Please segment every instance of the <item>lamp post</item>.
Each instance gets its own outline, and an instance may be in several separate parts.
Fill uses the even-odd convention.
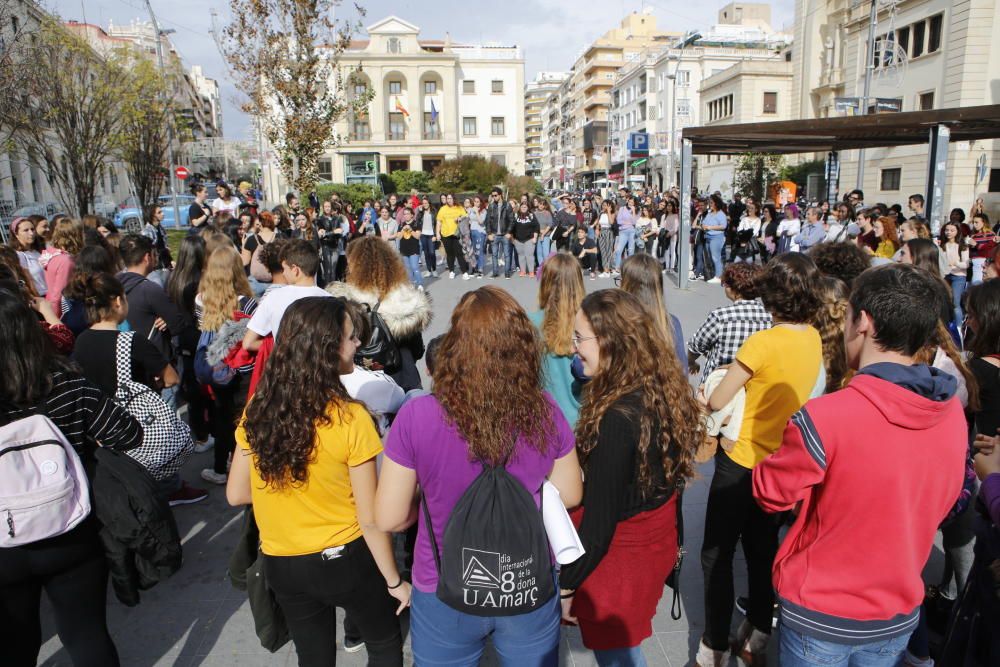
[[[695,31],[687,31],[678,48],[677,61],[673,75],[667,77],[672,80],[671,101],[671,114],[668,163],[669,167],[667,183],[673,178],[675,166],[674,162],[675,146],[676,116],[676,99],[677,77],[683,54],[684,48],[702,38],[701,34]]]
[[[872,6],[870,12],[868,32],[867,59],[862,99],[860,104],[859,115],[867,115],[868,105],[873,71],[875,67],[874,63],[875,49],[875,30],[877,22],[878,0],[872,0]],[[858,163],[856,189],[863,189],[865,151],[862,147],[858,152]]]
[[[172,205],[174,214],[174,225],[177,229],[180,225],[180,216],[175,181],[175,173],[176,163],[174,149],[174,135],[172,119],[169,119],[167,124],[168,136],[168,146],[169,166],[168,181],[170,188]],[[155,35],[158,63],[165,80],[167,79],[167,73],[164,62],[162,43],[162,37],[172,31],[161,31],[149,0],[145,1]],[[169,95],[164,86],[163,93],[165,105],[169,114],[170,104]],[[142,205],[147,204],[143,201]]]

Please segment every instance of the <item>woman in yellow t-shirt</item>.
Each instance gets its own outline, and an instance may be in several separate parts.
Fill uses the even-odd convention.
[[[771,629],[774,600],[771,572],[778,545],[779,517],[763,513],[752,496],[751,469],[780,447],[787,421],[808,399],[819,378],[823,358],[821,337],[810,324],[822,304],[817,288],[822,277],[812,259],[802,253],[788,253],[772,259],[756,282],[760,298],[774,320],[772,328],[754,333],[744,342],[720,384],[707,399],[701,394],[698,398],[712,410],[724,408],[743,387],[747,391],[739,437],[730,453],[720,448],[715,457],[715,470],[709,494],[701,556],[705,583],[705,630],[697,656],[697,665],[725,664],[730,646],[729,632],[734,603],[733,559],[737,542],[741,540],[747,563],[749,596],[746,619],[740,627],[734,646],[747,665],[763,665]]]
[[[437,213],[437,224],[436,229],[437,235],[445,249],[450,278],[455,278],[455,265],[456,259],[464,280],[470,279],[468,264],[461,247],[461,238],[459,232],[459,219],[468,215],[463,207],[455,205],[455,200],[452,194],[442,195],[442,204]]]
[[[344,607],[366,643],[370,664],[402,666],[402,639],[397,615],[409,605],[411,588],[398,574],[389,535],[375,527],[376,456],[383,450],[375,425],[363,404],[350,398],[339,377],[352,371],[358,342],[343,300],[327,297],[307,297],[292,304],[282,318],[283,334],[270,357],[266,371],[235,435],[241,451],[234,456],[227,486],[227,498],[232,505],[252,504],[260,533],[264,573],[284,614],[301,665],[333,665],[336,657],[336,607]]]

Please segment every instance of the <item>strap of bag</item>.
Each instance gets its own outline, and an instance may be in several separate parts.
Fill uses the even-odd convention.
[[[116,387],[125,381],[131,379],[131,351],[134,332],[131,331],[127,332],[119,332],[116,339],[115,353],[116,373]]]
[[[434,531],[428,506],[425,498],[422,498],[420,502],[423,508],[423,513],[425,518],[425,522],[430,540],[436,568],[436,572],[440,575],[441,565],[441,560],[437,542]]]
[[[685,554],[684,543],[683,493],[683,484],[675,490],[677,498],[676,503],[676,529],[678,540],[678,553],[673,572],[674,578],[674,582],[672,599],[670,611],[670,615],[673,620],[680,620],[682,614],[680,590],[680,571]]]

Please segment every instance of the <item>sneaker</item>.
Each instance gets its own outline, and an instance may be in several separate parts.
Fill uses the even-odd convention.
[[[201,478],[206,481],[219,485],[224,485],[227,483],[228,475],[215,472],[212,468],[206,468],[201,471]]]
[[[470,274],[466,273],[462,275],[462,280],[470,280],[471,278]]]
[[[735,604],[736,609],[744,616],[746,616],[749,601],[747,597],[737,597]],[[777,603],[774,606],[774,612],[772,622],[772,628],[776,629],[778,625],[779,607]]]
[[[509,273],[505,275],[505,279],[509,280],[511,279],[511,275]]]
[[[209,494],[203,489],[197,488],[189,486],[186,482],[182,482],[180,488],[168,496],[168,502],[171,507],[182,505],[197,503],[207,498]]]
[[[596,280],[596,274],[592,273],[590,273],[590,277],[589,275],[590,280]]]
[[[477,278],[475,279],[481,279],[484,277],[482,273],[481,272],[477,272],[475,277]]]
[[[430,272],[425,270],[421,272],[422,277],[428,277],[430,276]]]
[[[452,272],[449,272],[449,277],[450,279],[454,279],[455,278],[455,274],[452,270]]]
[[[721,279],[717,277],[713,277],[713,278],[706,280],[707,283],[712,284],[721,284]]]
[[[715,651],[709,648],[702,639],[699,645],[695,660],[696,667],[724,667],[728,665],[730,660],[730,650],[720,651]]]
[[[417,288],[418,291],[423,292],[424,290],[424,286],[422,285],[418,285]]]
[[[364,640],[359,638],[351,638],[345,637],[343,643],[345,652],[350,653],[355,653],[364,648],[365,644]]]
[[[210,450],[214,447],[214,437],[210,436],[203,442],[195,442],[193,451],[196,453],[203,453]]]

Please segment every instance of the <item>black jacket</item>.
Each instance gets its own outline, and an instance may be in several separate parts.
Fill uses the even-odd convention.
[[[94,512],[101,526],[100,536],[109,567],[112,584],[117,598],[128,607],[139,604],[141,590],[146,590],[175,573],[182,565],[182,548],[176,523],[166,499],[158,493],[157,483],[141,465],[125,454],[105,447],[98,447],[95,452],[96,466],[91,480]]]
[[[182,313],[171,301],[163,288],[137,273],[125,271],[116,275],[125,290],[129,307],[127,318],[130,327],[139,336],[146,337],[163,355],[165,359],[172,360],[174,356],[170,338],[182,334],[185,327],[190,325]],[[169,331],[165,333],[153,329],[153,323],[158,318],[162,318],[167,325]]]
[[[501,203],[491,202],[487,208],[487,212],[484,224],[487,234],[504,235],[511,233],[514,223],[515,216],[514,211],[510,204],[505,201]]]
[[[228,572],[232,585],[239,590],[247,591],[256,632],[262,647],[274,653],[291,640],[284,615],[266,581],[259,546],[259,529],[256,523],[252,505],[246,507],[243,518],[243,525],[238,543],[230,559]]]

